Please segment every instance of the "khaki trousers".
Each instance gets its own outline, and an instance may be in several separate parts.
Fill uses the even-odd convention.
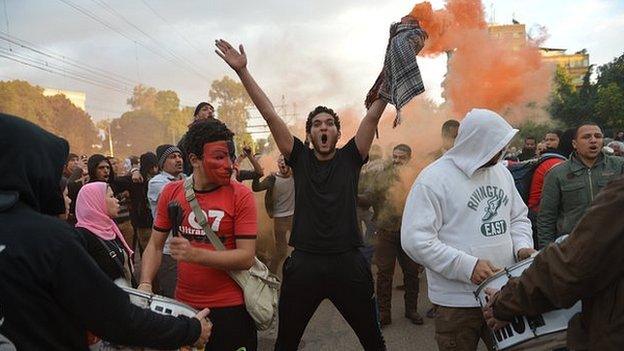
[[[281,277],[283,263],[288,254],[288,242],[292,228],[292,220],[293,216],[279,217],[273,218],[274,224],[275,250],[270,261],[269,270],[273,273]]]
[[[400,236],[400,232],[378,229],[377,234],[377,238],[373,260],[378,269],[377,274],[377,283],[376,290],[379,306],[379,311],[382,316],[390,317],[391,313],[392,287],[395,266],[397,259],[403,272],[405,288],[405,312],[416,312],[419,290],[419,274],[422,269],[420,265],[413,261],[403,250],[401,246]]]
[[[435,337],[440,351],[476,351],[478,346],[479,339],[483,340],[488,350],[493,350],[493,342],[492,335],[485,322],[481,308],[458,308],[441,306],[437,306],[437,314],[435,318]]]

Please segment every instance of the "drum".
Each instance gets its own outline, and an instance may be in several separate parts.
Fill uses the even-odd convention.
[[[566,346],[566,333],[569,321],[573,316],[581,311],[581,301],[568,309],[557,310],[531,317],[523,316],[515,317],[513,321],[503,328],[493,333],[496,350],[551,350]],[[475,292],[476,297],[483,308],[489,302],[485,293],[485,288],[493,288],[498,290],[508,282],[509,278],[520,276],[524,270],[528,268],[533,261],[533,258],[529,258],[505,269],[483,282]]]
[[[159,314],[177,316],[182,315],[190,317],[194,317],[198,312],[193,308],[178,301],[165,297],[144,292],[139,290],[124,286],[119,287],[129,294],[131,303],[145,309],[149,309]],[[151,350],[146,348],[128,347],[113,344],[104,340],[99,339],[89,346],[91,351],[133,350]]]

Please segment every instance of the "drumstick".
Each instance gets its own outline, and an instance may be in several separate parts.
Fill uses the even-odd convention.
[[[182,209],[180,205],[177,201],[173,201],[168,204],[168,214],[170,221],[172,225],[172,234],[174,237],[178,236],[179,226],[181,224],[182,216]]]

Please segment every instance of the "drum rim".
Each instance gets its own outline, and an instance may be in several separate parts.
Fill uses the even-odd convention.
[[[530,257],[514,264],[508,267],[504,268],[499,272],[483,281],[474,292],[475,296],[478,300],[482,290],[486,287],[486,283],[487,283],[498,278],[502,275],[507,275],[508,277],[510,272],[518,268],[518,267],[526,265],[527,263],[530,265],[534,258]]]

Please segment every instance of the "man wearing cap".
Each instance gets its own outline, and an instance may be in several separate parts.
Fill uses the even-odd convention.
[[[148,186],[147,197],[152,216],[155,220],[158,199],[163,188],[167,184],[172,181],[184,179],[183,166],[183,158],[180,149],[176,146],[168,144],[157,146],[156,155],[161,172],[149,180]],[[161,295],[173,298],[177,276],[176,261],[170,256],[169,243],[171,236],[170,234],[161,253],[157,252],[153,246],[148,245],[143,253],[143,257],[162,254],[162,262],[159,268],[155,281],[157,286],[153,287],[153,291]]]

